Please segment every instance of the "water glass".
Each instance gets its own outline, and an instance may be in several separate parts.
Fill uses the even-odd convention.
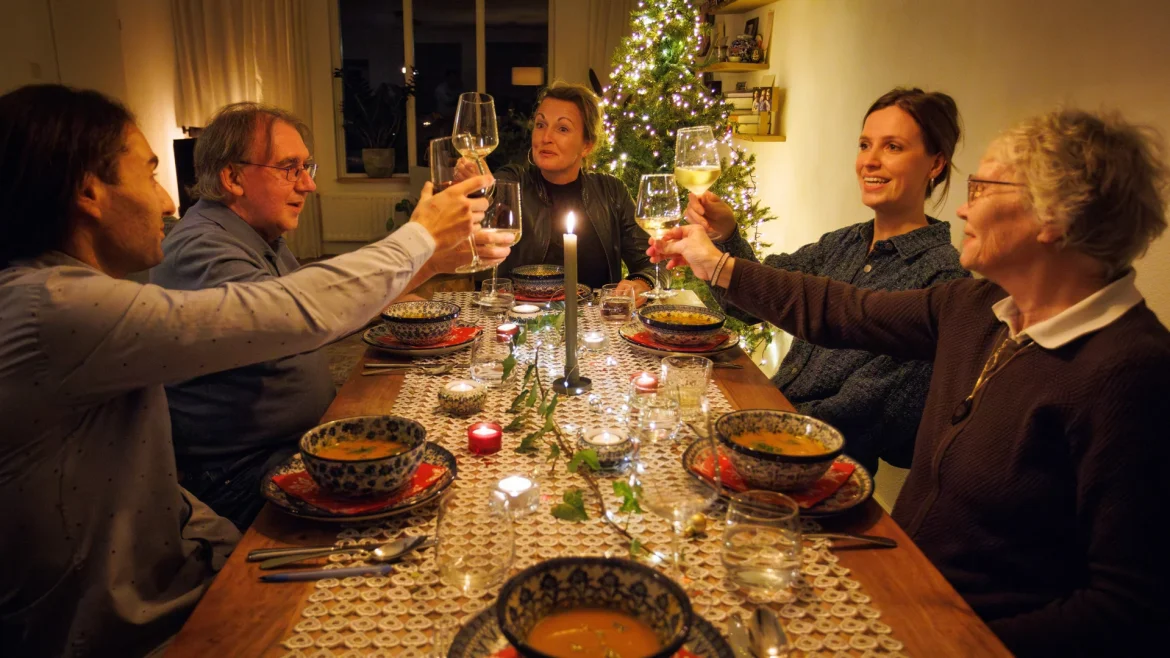
[[[627,286],[619,290],[619,284],[606,284],[601,287],[600,300],[600,314],[603,320],[610,322],[627,322],[631,320],[635,302],[633,290]]]
[[[507,278],[488,278],[481,282],[480,292],[474,303],[484,308],[484,312],[500,314],[506,313],[514,303],[515,299],[514,289],[512,280]]]
[[[660,380],[664,386],[677,388],[681,419],[691,423],[698,418],[700,401],[705,395],[712,376],[713,362],[708,358],[697,356],[671,356],[662,358],[660,368]]]
[[[660,387],[655,393],[642,393],[636,396],[637,408],[631,403],[632,416],[630,422],[634,436],[642,446],[648,445],[663,444],[674,442],[679,437],[680,420],[677,391],[666,387]]]
[[[502,583],[507,576],[514,559],[514,534],[507,495],[497,490],[473,486],[466,487],[456,486],[447,492],[440,501],[437,523],[436,563],[441,581],[445,584],[456,588],[466,595],[486,590]]]
[[[512,353],[513,342],[507,337],[497,335],[494,331],[485,330],[483,334],[473,343],[469,373],[472,379],[493,388],[501,387],[515,372],[515,367],[505,376],[505,361]]]
[[[783,494],[767,491],[749,490],[731,496],[728,506],[722,546],[722,561],[731,580],[744,587],[774,594],[789,589],[801,576],[801,558],[802,542],[798,503]]]

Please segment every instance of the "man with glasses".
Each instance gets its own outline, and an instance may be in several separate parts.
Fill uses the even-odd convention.
[[[307,126],[285,110],[252,103],[236,103],[222,108],[199,136],[195,151],[196,182],[191,191],[198,199],[163,242],[164,261],[151,272],[151,282],[169,289],[190,290],[210,288],[233,282],[266,281],[287,275],[301,267],[285,242],[284,234],[296,228],[307,197],[316,187]],[[317,350],[173,383],[166,387],[176,456],[182,485],[243,531],[263,506],[258,484],[266,471],[296,450],[297,438],[317,423],[335,396],[326,351]]]

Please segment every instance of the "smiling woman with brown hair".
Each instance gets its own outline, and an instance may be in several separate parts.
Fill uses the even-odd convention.
[[[528,166],[509,165],[494,173],[500,181],[520,181],[522,190],[523,238],[498,270],[503,278],[516,266],[539,263],[561,264],[564,260],[563,241],[565,215],[572,210],[578,219],[579,281],[595,288],[610,283],[621,283],[622,263],[631,275],[622,283],[637,293],[649,290],[655,273],[645,253],[649,237],[635,222],[633,201],[621,180],[607,174],[586,171],[584,166],[602,136],[599,103],[592,91],[581,85],[555,82],[542,91],[534,116]]]

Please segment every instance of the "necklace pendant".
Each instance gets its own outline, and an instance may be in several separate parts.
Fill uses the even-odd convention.
[[[958,404],[953,412],[951,420],[952,425],[956,425],[964,420],[971,412],[973,401],[973,397],[968,397]]]

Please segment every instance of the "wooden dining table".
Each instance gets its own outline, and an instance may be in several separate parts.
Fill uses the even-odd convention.
[[[1008,651],[895,522],[872,499],[839,518],[820,520],[825,529],[885,536],[897,540],[897,549],[838,550],[840,564],[851,570],[902,643],[906,655],[920,657],[951,656],[1011,656]],[[274,585],[260,582],[258,564],[244,561],[248,552],[261,548],[333,544],[338,528],[287,516],[268,504],[253,523],[165,654],[169,658],[279,657],[289,652],[281,643],[302,618],[299,613],[314,585],[310,582]],[[359,377],[362,364],[376,354],[370,351],[362,359],[325,414],[323,421],[387,412],[404,383],[402,375]],[[715,369],[713,378],[735,408],[794,408],[746,355],[739,353],[733,362],[743,369]]]

